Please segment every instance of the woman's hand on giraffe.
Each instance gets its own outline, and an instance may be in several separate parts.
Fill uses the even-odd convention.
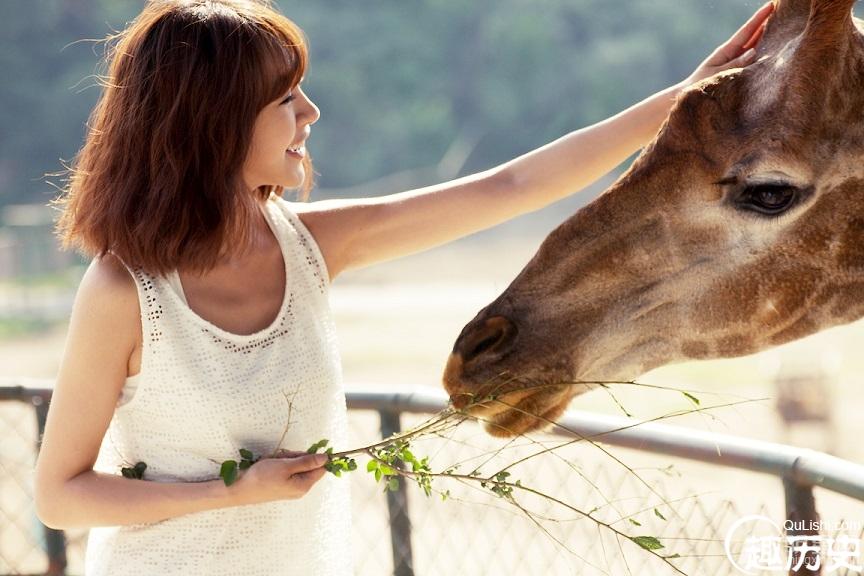
[[[683,83],[684,87],[729,69],[747,66],[754,61],[756,54],[756,49],[764,31],[767,20],[774,10],[774,2],[769,2],[763,6],[726,42],[720,46],[707,58],[698,67]]]

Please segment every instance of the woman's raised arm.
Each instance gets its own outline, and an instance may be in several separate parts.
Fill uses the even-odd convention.
[[[492,226],[527,212],[536,210],[588,186],[646,144],[655,135],[679,92],[689,84],[729,68],[744,66],[752,61],[755,46],[773,6],[770,2],[764,6],[725,43],[712,53],[688,79],[649,98],[608,119],[564,136],[553,142],[490,170],[434,186],[372,199],[325,201],[296,206],[300,216],[317,240],[330,270],[331,279],[346,269],[357,268],[427,249]]]

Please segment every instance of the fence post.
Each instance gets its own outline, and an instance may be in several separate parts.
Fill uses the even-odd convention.
[[[391,543],[393,556],[394,576],[414,576],[411,543],[411,526],[408,511],[407,490],[403,480],[399,490],[394,492],[387,490],[387,501],[390,520]],[[398,412],[379,410],[382,438],[387,438],[401,431],[400,416]],[[396,463],[401,467],[401,462]]]
[[[792,561],[789,572],[790,576],[799,576],[803,571],[817,576],[821,573],[823,554],[818,530],[819,515],[816,509],[812,486],[799,483],[790,474],[783,476],[787,523],[792,525],[785,531]],[[805,557],[801,559],[802,551]]]
[[[45,576],[62,576],[66,573],[67,563],[65,535],[63,531],[55,530],[43,525],[45,546],[48,559],[48,567]],[[37,420],[37,428],[36,451],[38,455],[44,433],[49,404],[43,396],[35,395],[30,398],[34,407]]]

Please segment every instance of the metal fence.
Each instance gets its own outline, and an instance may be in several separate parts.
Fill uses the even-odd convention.
[[[475,482],[461,483],[449,478],[436,478],[432,498],[409,486],[386,494],[362,469],[343,479],[352,485],[356,574],[432,575],[437,574],[673,574],[738,574],[726,551],[738,561],[758,544],[764,553],[767,543],[795,538],[810,545],[821,537],[848,544],[847,565],[864,564],[852,545],[864,536],[864,467],[813,451],[623,418],[571,412],[551,432],[507,442],[490,438],[477,426],[467,422],[443,435],[421,438],[411,446],[416,454],[428,456],[436,471],[459,465],[465,470],[482,469],[484,473],[518,462],[509,471],[520,484],[537,492],[516,494],[514,499],[500,498]],[[32,504],[32,468],[51,393],[45,382],[16,382],[16,386],[0,384],[0,429],[0,574],[81,574],[86,531],[63,533],[44,528],[36,519]],[[425,419],[445,406],[446,398],[439,390],[383,391],[379,388],[348,390],[352,441],[361,446]],[[818,569],[799,567],[789,573],[854,575],[861,572],[825,563]],[[795,520],[781,539],[759,532],[773,523],[781,528],[786,520]],[[653,538],[664,547],[650,553],[638,545],[640,536]],[[747,517],[763,518],[730,536],[730,529]],[[819,520],[821,530],[808,530],[802,523]],[[711,466],[690,465],[692,461],[710,462]],[[530,457],[540,449],[546,451],[541,457]],[[815,562],[812,552],[801,560]],[[446,490],[450,495],[445,501],[438,495]],[[817,514],[815,486],[821,515]]]

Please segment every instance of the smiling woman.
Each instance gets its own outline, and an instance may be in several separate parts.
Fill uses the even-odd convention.
[[[36,503],[42,521],[57,528],[90,527],[85,572],[94,576],[123,573],[131,564],[141,574],[217,574],[226,564],[239,566],[254,558],[248,574],[341,574],[350,563],[347,485],[328,480],[306,495],[322,479],[324,458],[278,450],[291,408],[305,416],[283,439],[293,446],[306,446],[323,437],[344,443],[346,425],[345,404],[327,299],[326,267],[311,235],[280,195],[285,188],[311,188],[313,171],[304,144],[319,113],[299,86],[308,62],[304,34],[290,21],[263,3],[244,0],[150,2],[131,26],[113,38],[105,91],[91,118],[89,135],[73,166],[70,186],[58,203],[64,211],[58,227],[64,243],[95,257],[79,287],[37,469]],[[241,447],[266,457],[229,489],[216,476],[213,463],[233,458]],[[146,463],[145,482],[127,480],[120,472],[138,462]]]

